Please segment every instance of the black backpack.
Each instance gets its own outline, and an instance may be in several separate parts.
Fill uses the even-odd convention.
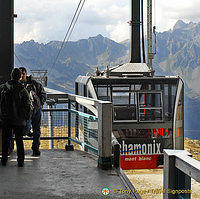
[[[1,110],[2,120],[5,120],[14,124],[15,123],[16,123],[25,116],[23,116],[22,106],[23,106],[21,98],[21,91],[19,90],[14,90],[13,86],[7,83],[6,82],[1,92]]]

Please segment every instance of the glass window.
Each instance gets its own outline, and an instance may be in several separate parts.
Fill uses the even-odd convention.
[[[175,149],[183,149],[184,147],[184,136],[183,119],[183,102],[184,104],[183,98],[184,100],[183,93],[183,89],[182,87],[178,101],[178,106],[175,108],[177,108],[176,112],[175,121],[175,144],[176,142],[175,147]]]
[[[136,92],[132,92],[131,94],[130,92],[130,104],[132,104],[136,105],[137,103],[137,96]]]
[[[84,85],[82,84],[78,84],[78,91],[79,95],[84,96]]]
[[[98,87],[98,96],[107,96],[107,87]]]
[[[155,90],[161,90],[161,85],[159,84],[155,84]]]
[[[139,107],[139,121],[161,121],[163,120],[162,111],[162,92],[150,92],[146,91],[148,92],[142,92],[138,93]]]
[[[131,89],[134,90],[141,90],[141,85],[134,84],[136,85],[131,85]]]
[[[171,106],[173,107],[171,107],[173,111],[173,108],[175,104],[176,88],[176,85],[172,85],[171,90],[171,103],[172,101]]]
[[[169,110],[169,94],[168,90],[169,92],[168,84],[164,84],[164,114],[165,120],[167,120],[168,121],[172,119],[171,116],[171,112]]]
[[[162,96],[161,93],[139,93],[139,107],[162,107],[161,102],[162,104],[161,97]]]
[[[114,93],[113,91],[113,103],[114,105],[123,104],[129,104],[129,93],[127,92],[118,92]]]
[[[106,86],[104,87],[98,87],[98,93],[97,91],[98,95],[98,99],[102,100],[106,100],[105,101],[107,100],[110,101],[111,100],[110,95],[110,87]]]
[[[126,91],[128,92],[113,92],[113,96],[112,96],[114,108],[113,107],[114,116],[114,120],[137,120],[137,111],[136,107],[137,103],[137,96],[136,92],[130,92]]]
[[[136,111],[136,106],[114,106],[113,111],[114,120],[137,120]]]
[[[162,121],[162,109],[155,109],[151,108],[153,109],[140,109],[139,114],[139,120],[142,121]]]
[[[122,84],[124,85],[112,85],[112,89],[113,91],[118,90],[124,90],[122,91],[126,90],[130,90],[130,89],[129,85],[125,84],[127,85]]]

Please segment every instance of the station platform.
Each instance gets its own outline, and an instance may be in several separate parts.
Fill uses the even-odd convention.
[[[77,150],[73,151],[57,150],[41,150],[41,157],[32,157],[32,150],[26,150],[26,155],[24,167],[20,168],[17,165],[16,154],[15,150],[12,154],[6,166],[0,166],[0,198],[5,199],[69,199],[85,199],[108,198],[142,198],[136,193],[134,193],[134,187],[131,187],[130,183],[126,178],[125,174],[120,169],[102,170],[97,167],[97,157],[82,151]],[[102,192],[102,188],[108,188],[110,191],[109,195],[104,196]]]

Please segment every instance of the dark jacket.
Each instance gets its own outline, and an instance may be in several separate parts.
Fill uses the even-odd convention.
[[[29,76],[27,76],[27,82],[24,84],[29,93],[31,92],[29,91],[34,91],[34,93],[38,96],[39,100],[36,100],[36,103],[34,103],[34,110],[35,112],[41,108],[44,104],[46,100],[47,96],[45,91],[41,83],[33,79],[31,75]]]
[[[1,85],[0,86],[0,94],[1,104],[2,122],[3,124],[21,126],[26,126],[26,123],[27,121],[30,117],[30,100],[29,95],[27,91],[23,85],[18,81],[14,80],[11,80],[6,83]],[[9,89],[9,90],[12,95],[12,100],[10,97],[10,101],[8,98],[7,102],[2,101],[3,96],[3,90],[6,90],[4,89]]]

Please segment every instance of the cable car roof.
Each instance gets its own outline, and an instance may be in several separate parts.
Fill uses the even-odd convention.
[[[141,75],[150,76],[152,72],[149,68],[146,63],[125,63],[125,64],[114,67],[110,69],[110,75],[113,76],[113,75],[116,76],[127,76],[125,75],[129,76],[130,74],[134,76],[140,75],[141,77]]]
[[[93,81],[91,82],[107,83],[105,82],[116,83],[114,84],[119,83],[117,84],[124,83],[129,83],[133,81],[133,79],[135,83],[138,82],[143,81],[147,82],[151,82],[155,80],[160,81],[164,83],[168,83],[168,82],[172,83],[173,82],[178,80],[176,79],[182,79],[178,76],[141,76],[143,77],[135,76],[108,76],[110,77],[102,76],[83,76],[79,75],[75,81],[77,83],[84,84],[82,85],[87,85],[88,81],[91,80]]]

